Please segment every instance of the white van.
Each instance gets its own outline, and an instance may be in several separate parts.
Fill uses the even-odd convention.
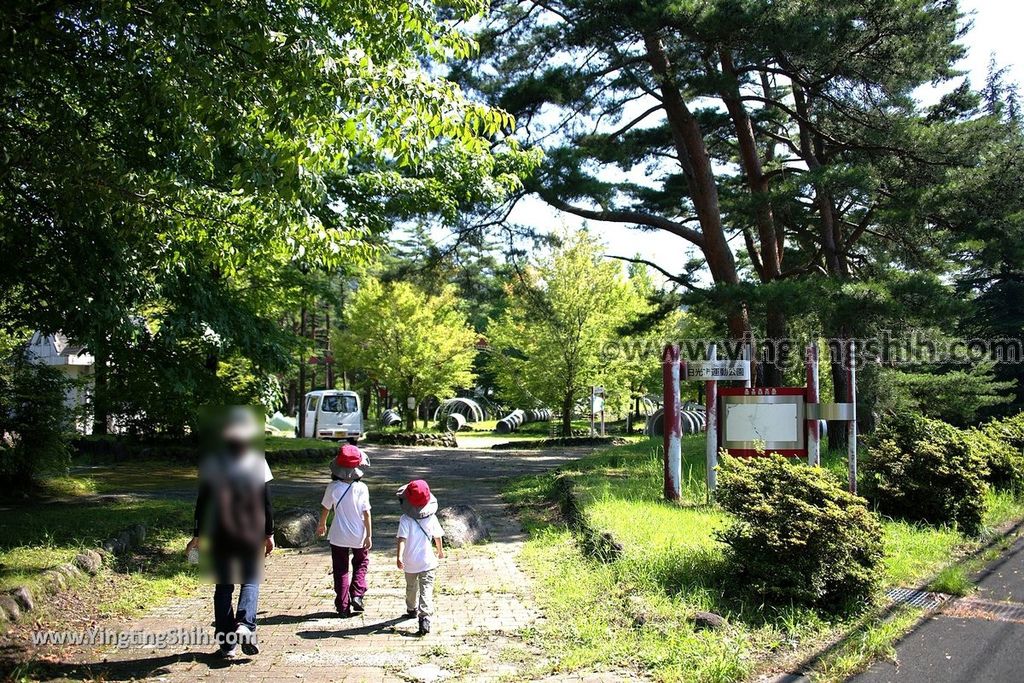
[[[361,437],[363,433],[362,412],[358,394],[352,391],[332,390],[317,390],[305,394],[306,407],[304,432],[306,436],[324,439],[338,440]]]

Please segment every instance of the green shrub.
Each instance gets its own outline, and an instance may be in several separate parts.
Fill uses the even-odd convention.
[[[1020,413],[1015,416],[998,420],[994,420],[985,426],[985,430],[989,432],[993,437],[998,438],[1014,448],[1020,450],[1024,449],[1024,413]]]
[[[1003,438],[997,422],[992,422],[980,429],[972,429],[964,432],[969,444],[986,463],[987,469],[986,481],[996,489],[1007,490],[1019,490],[1024,484],[1024,452],[1012,446]]]
[[[19,355],[9,361],[0,358],[0,483],[6,486],[20,486],[30,483],[40,475],[65,469],[70,461],[69,441],[71,433],[70,415],[65,405],[67,382],[59,371],[54,368],[29,362]]]
[[[846,491],[835,476],[825,470],[790,462],[779,456],[744,460],[726,459],[720,474],[717,497],[723,508],[738,518],[729,528],[718,534],[720,540],[729,546],[730,564],[736,570],[735,585],[747,587],[773,604],[801,604],[832,610],[845,610],[868,598],[879,583],[883,549],[881,526],[867,508],[865,500]]]
[[[938,525],[952,525],[969,534],[980,532],[984,513],[986,484],[988,468],[982,449],[968,434],[946,423],[910,412],[886,418],[874,433],[864,439],[868,452],[863,469],[864,492],[883,512],[891,516]]]
[[[983,451],[989,466],[988,481],[995,487],[1005,489],[1019,489],[1024,487],[1024,412],[1015,416],[1001,420],[994,420],[984,425],[980,431],[987,439],[980,439],[980,446],[987,449]]]

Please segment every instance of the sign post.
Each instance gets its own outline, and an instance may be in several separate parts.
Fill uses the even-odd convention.
[[[595,396],[595,387],[591,386],[589,421],[589,436],[593,437],[595,434],[595,416],[594,412]]]
[[[670,344],[665,347],[662,360],[663,370],[663,386],[664,400],[663,423],[664,477],[664,496],[667,500],[678,501],[681,496],[681,438],[680,393],[680,354],[678,345]]]
[[[802,387],[763,387],[759,388],[720,388],[720,409],[719,447],[733,455],[744,457],[752,457],[773,452],[788,457],[806,457],[806,389]]]
[[[819,379],[818,348],[815,341],[807,346],[806,353],[807,393],[807,402],[813,404],[819,402]],[[817,416],[807,418],[808,434],[808,448],[807,461],[810,466],[820,466],[820,423]]]
[[[744,386],[746,388],[750,388],[752,385],[752,379],[750,369],[750,364],[752,353],[751,343],[747,341],[743,343],[742,358],[747,368],[747,375]]]
[[[706,478],[709,498],[713,498],[717,483],[717,451],[718,447],[717,438],[718,433],[717,418],[717,379],[709,379],[706,383]],[[707,351],[707,360],[712,362],[717,360],[717,350],[716,345],[711,343]],[[747,367],[749,375],[749,364]]]
[[[716,381],[733,380],[749,382],[750,378],[750,366],[748,361],[742,360],[738,361],[726,360],[709,360],[705,361],[689,362],[685,378],[689,381]]]
[[[604,396],[605,391],[603,386],[591,386],[590,409],[590,436],[594,436],[596,432],[595,426],[596,422],[596,416],[600,413],[600,436],[605,436]]]
[[[852,338],[849,342],[848,371],[848,402],[851,407],[851,416],[848,425],[848,455],[849,477],[849,492],[857,494],[857,433],[856,410],[856,343]]]

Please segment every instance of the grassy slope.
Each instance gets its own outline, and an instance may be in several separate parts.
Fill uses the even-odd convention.
[[[737,602],[722,592],[729,581],[729,570],[713,532],[729,522],[719,509],[704,505],[704,443],[700,436],[684,439],[684,506],[669,505],[661,501],[661,460],[649,442],[600,451],[572,467],[588,516],[596,528],[609,531],[626,547],[622,560],[603,566],[582,557],[570,534],[552,517],[550,506],[537,505],[550,491],[553,476],[519,479],[507,493],[511,501],[523,506],[533,534],[523,558],[539,579],[539,596],[549,614],[556,614],[536,636],[553,658],[549,668],[563,671],[592,666],[625,666],[641,670],[659,680],[731,681],[799,663],[821,645],[848,637],[817,665],[819,678],[838,681],[864,664],[866,658],[888,653],[892,640],[907,629],[921,613],[913,609],[899,609],[883,624],[875,612],[834,622],[803,608],[765,608],[753,601]],[[952,530],[926,528],[885,520],[885,587],[925,584],[955,559],[980,545]],[[1024,504],[1006,495],[990,494],[989,526],[1024,516]],[[731,626],[723,632],[695,631],[687,617],[699,609],[726,614]],[[942,586],[956,585],[963,572],[954,572]]]
[[[194,571],[185,564],[180,552],[189,535],[192,501],[179,500],[128,499],[113,501],[87,499],[80,502],[73,501],[19,504],[5,509],[0,517],[0,591],[24,584],[38,593],[40,574],[58,564],[69,561],[83,549],[96,547],[105,539],[135,523],[146,523],[148,535],[143,553],[122,560],[118,568],[129,588],[108,608],[115,613],[128,613],[169,595],[188,590],[195,585]]]
[[[136,523],[144,523],[148,530],[146,542],[139,551],[117,559],[116,572],[117,590],[108,591],[109,602],[99,606],[102,612],[128,615],[137,612],[170,596],[189,593],[198,584],[197,572],[184,561],[183,549],[191,535],[196,469],[194,465],[148,461],[86,467],[74,476],[63,476],[45,482],[43,493],[51,498],[11,501],[0,504],[0,592],[23,584],[37,593],[42,572],[71,560],[83,549],[97,547],[106,539]],[[275,474],[308,472],[311,465],[307,462],[275,464]],[[174,489],[171,496],[158,498],[131,495],[107,499],[96,495],[130,492],[154,493]],[[275,495],[275,506],[279,509],[309,503],[304,500]]]

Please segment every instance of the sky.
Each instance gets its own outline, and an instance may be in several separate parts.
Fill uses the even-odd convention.
[[[964,41],[969,53],[959,66],[966,72],[976,86],[984,82],[990,58],[994,55],[998,65],[1009,67],[1008,78],[1024,85],[1024,40],[1021,36],[1021,26],[1024,22],[1024,0],[960,0],[961,9],[972,16],[973,28]],[[592,221],[588,226],[607,244],[607,254],[632,257],[637,254],[673,273],[680,272],[687,261],[695,256],[695,249],[681,238],[661,232],[641,232],[619,224]],[[520,202],[510,218],[516,222],[532,226],[541,230],[554,230],[563,225],[574,227],[582,225],[583,221],[572,215],[559,212],[534,196]],[[925,98],[931,99],[928,93],[923,93]]]

